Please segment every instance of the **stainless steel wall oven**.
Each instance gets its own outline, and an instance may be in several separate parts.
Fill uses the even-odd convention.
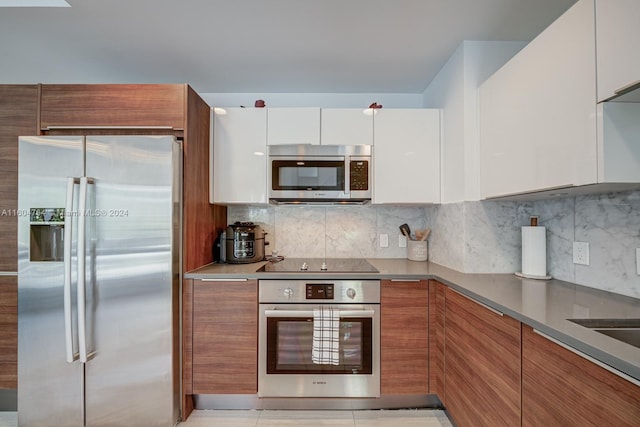
[[[260,316],[259,320],[258,397],[380,397],[380,311],[380,289],[378,280],[260,280],[259,285]],[[323,307],[331,307],[339,318],[337,332],[338,350],[334,363],[315,363],[312,359],[312,349],[314,342],[314,309],[318,310]]]

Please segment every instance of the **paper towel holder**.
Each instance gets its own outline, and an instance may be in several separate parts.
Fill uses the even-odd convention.
[[[553,277],[549,275],[539,275],[529,274],[521,272],[515,272],[515,275],[519,277],[528,279],[545,280],[549,280]],[[538,216],[530,216],[530,227],[538,227]],[[528,228],[523,226],[523,237],[524,235],[524,228]],[[539,228],[544,228],[543,226]],[[524,265],[524,260],[523,263]]]

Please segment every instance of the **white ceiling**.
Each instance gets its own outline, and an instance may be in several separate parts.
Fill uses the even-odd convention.
[[[230,92],[296,93],[421,93],[463,40],[529,41],[572,5],[577,0],[69,0],[70,8],[0,8],[0,83],[189,83],[200,93]]]

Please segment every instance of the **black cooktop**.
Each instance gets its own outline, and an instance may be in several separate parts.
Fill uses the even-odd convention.
[[[268,262],[264,267],[264,272],[292,272],[331,273],[376,273],[380,272],[364,259],[316,258],[287,258],[276,262]]]

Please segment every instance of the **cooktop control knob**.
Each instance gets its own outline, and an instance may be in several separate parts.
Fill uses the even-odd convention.
[[[300,269],[301,270],[305,271],[308,270],[308,264],[305,262],[304,261]]]
[[[328,268],[326,263],[324,261],[321,265],[320,270],[322,271],[326,271]]]
[[[351,299],[354,299],[356,295],[356,290],[352,288],[348,288],[346,292],[347,297]]]
[[[290,299],[293,295],[293,289],[289,288],[285,288],[287,289],[284,289],[284,296],[288,299]]]

